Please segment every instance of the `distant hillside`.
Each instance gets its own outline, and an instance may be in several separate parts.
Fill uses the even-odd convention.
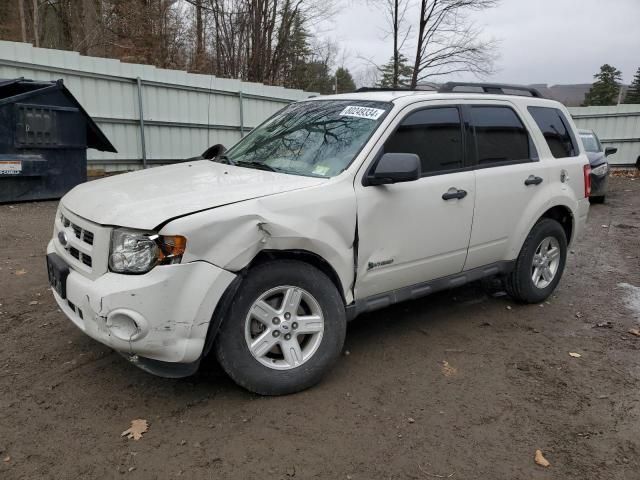
[[[550,86],[546,84],[534,84],[530,86],[537,89],[546,97],[554,99],[569,107],[581,106],[587,93],[591,87],[591,84],[554,85]],[[622,97],[623,99],[626,92],[627,86],[623,86],[623,92]]]

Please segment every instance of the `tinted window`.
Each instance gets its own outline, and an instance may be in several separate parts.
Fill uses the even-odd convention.
[[[513,109],[506,107],[473,106],[471,108],[476,137],[478,161],[479,165],[491,164],[527,160],[534,158],[532,145],[528,132]]]
[[[415,153],[420,157],[424,174],[461,168],[463,164],[462,132],[459,111],[454,107],[447,107],[443,108],[433,108],[417,111],[407,116],[396,131],[387,141],[384,148],[385,153]]]
[[[563,113],[557,109],[545,107],[529,107],[528,109],[544,136],[554,158],[562,158],[576,156],[578,153],[573,135],[569,129],[568,123]]]

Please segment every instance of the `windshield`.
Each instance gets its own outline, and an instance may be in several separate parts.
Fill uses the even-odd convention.
[[[231,164],[305,176],[330,177],[337,175],[347,168],[381,122],[393,105],[385,102],[342,100],[318,100],[291,104],[276,114],[235,145],[222,159],[228,160]]]
[[[590,133],[582,133],[580,135],[583,142],[585,148],[587,152],[600,152],[603,151],[597,138],[594,134]]]

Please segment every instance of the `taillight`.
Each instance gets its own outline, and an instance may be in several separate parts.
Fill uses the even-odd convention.
[[[584,178],[584,191],[585,199],[589,197],[591,193],[591,168],[589,164],[583,166]]]

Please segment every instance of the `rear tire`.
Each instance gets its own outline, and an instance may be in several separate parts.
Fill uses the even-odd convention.
[[[592,204],[603,204],[605,201],[605,196],[603,195],[601,196],[595,196],[589,197],[589,202]]]
[[[534,226],[526,238],[516,262],[514,269],[505,279],[505,286],[508,294],[516,300],[523,303],[538,303],[545,300],[555,289],[562,275],[565,265],[567,253],[567,239],[563,227],[555,219],[543,218]]]
[[[249,391],[264,395],[283,395],[300,391],[317,384],[338,358],[343,347],[346,331],[346,316],[342,298],[334,284],[324,273],[305,263],[291,260],[281,260],[262,264],[250,270],[242,284],[222,324],[215,341],[215,352],[221,366],[235,382]]]

